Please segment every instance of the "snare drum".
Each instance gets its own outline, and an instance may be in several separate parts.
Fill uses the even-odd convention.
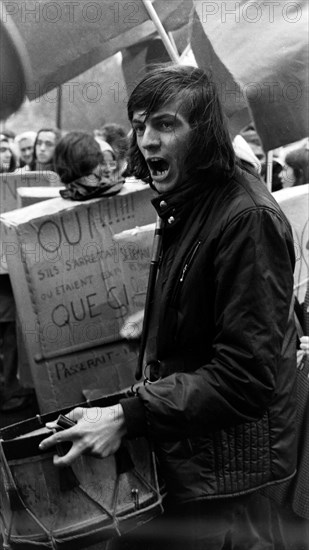
[[[83,456],[76,460],[71,467],[60,468],[53,465],[53,452],[43,452],[38,449],[39,442],[51,433],[45,427],[45,422],[50,420],[53,414],[49,413],[0,430],[0,466],[1,470],[0,489],[0,508],[4,548],[15,550],[46,549],[76,550],[121,535],[150,520],[162,513],[162,498],[159,488],[154,455],[146,439],[140,438],[127,442],[115,455],[102,459],[90,456]],[[58,413],[54,413],[55,420]]]

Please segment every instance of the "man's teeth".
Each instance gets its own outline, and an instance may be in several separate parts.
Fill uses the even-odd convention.
[[[149,163],[153,176],[160,176],[158,177],[165,176],[167,173],[169,168],[167,164],[164,160],[160,159],[156,160],[150,160]]]
[[[166,169],[162,171],[155,169],[154,168],[153,173],[156,176],[160,176],[164,175],[169,171]]]

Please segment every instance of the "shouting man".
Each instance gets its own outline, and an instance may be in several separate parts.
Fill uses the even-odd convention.
[[[273,548],[267,509],[260,505],[259,489],[288,479],[295,473],[295,400],[293,392],[295,381],[295,333],[292,311],[294,251],[291,228],[276,202],[256,174],[238,166],[215,87],[203,70],[191,67],[171,66],[155,70],[144,77],[131,94],[128,104],[128,113],[133,129],[129,168],[135,176],[149,182],[156,195],[152,202],[163,225],[161,256],[151,308],[144,362],[145,381],[137,388],[136,395],[122,400],[113,408],[100,409],[97,422],[89,422],[81,409],[76,409],[68,415],[78,421],[76,426],[46,439],[41,445],[44,450],[59,441],[72,441],[73,445],[65,457],[55,457],[55,464],[68,465],[85,451],[104,457],[118,450],[122,439],[144,435],[152,441],[167,491],[164,516],[139,533],[138,529],[127,548],[149,548],[195,550],[265,550]]]

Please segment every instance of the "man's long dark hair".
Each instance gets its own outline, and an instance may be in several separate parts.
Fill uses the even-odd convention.
[[[158,67],[146,75],[133,91],[128,102],[128,117],[131,122],[134,112],[142,110],[147,117],[169,102],[177,102],[180,111],[185,116],[193,131],[190,143],[188,147],[188,154],[185,160],[188,174],[192,175],[201,170],[207,170],[211,168],[218,168],[228,176],[233,174],[235,167],[235,155],[215,85],[204,71],[198,68],[187,66],[170,65]],[[147,165],[138,147],[134,129],[129,154],[128,172],[136,177],[149,182],[150,176]]]

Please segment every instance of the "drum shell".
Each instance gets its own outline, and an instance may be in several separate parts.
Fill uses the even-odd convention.
[[[37,445],[48,434],[46,429],[25,434],[21,439],[15,437],[10,440],[6,431],[6,441],[2,441],[0,493],[0,505],[3,527],[3,537],[10,549],[51,548],[74,550],[123,534],[156,517],[162,512],[162,499],[158,486],[154,455],[146,439],[140,438],[126,442],[120,453],[101,459],[90,456],[83,456],[76,460],[71,468],[58,468],[53,465],[53,452],[40,452]]]

